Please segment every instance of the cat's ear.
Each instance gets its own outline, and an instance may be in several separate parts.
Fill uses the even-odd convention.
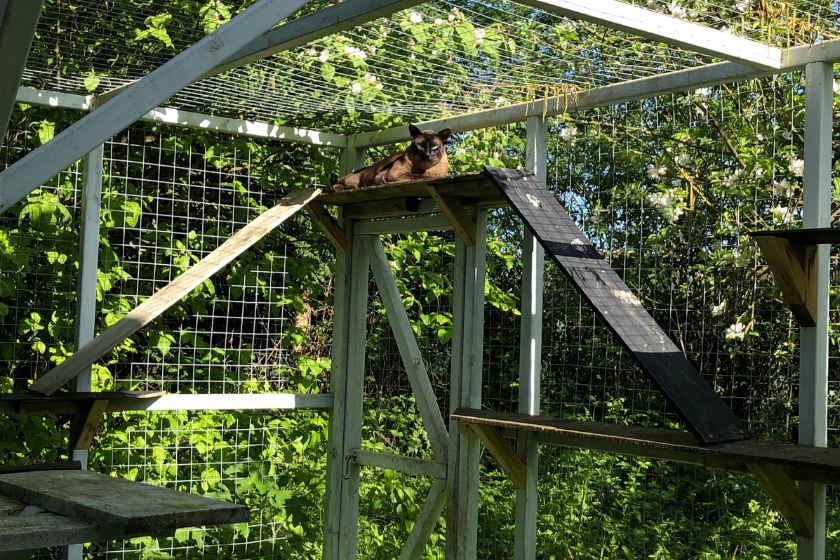
[[[422,135],[422,133],[419,128],[412,124],[409,124],[409,130],[412,138],[416,138],[418,136]]]
[[[438,137],[445,143],[446,142],[450,139],[451,133],[451,129],[447,128],[442,130],[438,133]]]

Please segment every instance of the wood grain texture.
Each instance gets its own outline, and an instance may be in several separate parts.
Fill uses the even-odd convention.
[[[746,234],[758,240],[763,237],[771,237],[783,239],[794,245],[840,244],[840,229],[836,228],[803,228],[805,229],[785,230],[776,230],[749,232]]]
[[[128,534],[156,534],[184,527],[246,522],[249,516],[248,509],[244,506],[191,494],[148,485],[84,470],[15,473],[0,475],[0,494],[12,499],[40,507],[50,512]]]
[[[747,464],[751,472],[755,477],[784,517],[797,536],[809,539],[814,538],[814,511],[801,497],[795,484],[779,465],[763,463],[748,462]]]
[[[16,515],[0,517],[0,552],[4,553],[17,550],[40,549],[46,547],[62,546],[72,544],[117,540],[136,535],[127,535],[78,520],[55,514],[45,512],[31,516],[21,517]]]
[[[74,421],[78,426],[71,425],[71,447],[75,450],[86,450],[90,448],[97,429],[108,404],[107,400],[93,400],[80,415]]]
[[[323,204],[315,201],[313,201],[306,205],[306,210],[315,222],[340,253],[346,253],[346,236],[344,231],[334,218],[329,214]]]
[[[36,393],[50,395],[102,356],[160,315],[202,283],[238,257],[266,235],[292,216],[320,194],[320,189],[299,189],[282,198],[280,203],[265,212],[237,232],[220,246],[170,283],[150,297],[55,368],[37,380],[29,389]]]
[[[434,185],[442,195],[455,196],[459,198],[480,197],[485,194],[497,192],[494,186],[483,173],[472,173],[424,180],[401,182],[349,190],[337,191],[325,191],[316,199],[322,203],[342,206],[348,204],[404,198],[429,198],[428,185]]]
[[[450,420],[469,425],[486,424],[506,429],[532,431],[536,440],[544,443],[685,462],[739,472],[748,472],[746,461],[775,464],[784,467],[789,476],[798,480],[812,480],[811,473],[824,483],[840,485],[840,449],[827,448],[771,442],[738,441],[705,446],[690,433],[671,430],[570,420],[561,418],[482,410],[460,407],[451,414]]]
[[[476,228],[475,223],[463,207],[458,199],[452,196],[441,194],[435,185],[427,185],[428,192],[437,203],[441,210],[448,219],[456,232],[466,246],[471,247],[476,245]]]
[[[784,299],[799,324],[806,327],[816,327],[816,299],[815,245],[793,245],[786,238],[774,236],[756,236],[755,240],[781,291]]]
[[[473,424],[472,428],[475,433],[481,440],[511,481],[516,489],[521,490],[525,489],[526,485],[526,466],[501,433],[497,427],[493,426],[478,424]]]
[[[748,436],[746,428],[697,371],[651,316],[637,298],[584,235],[557,200],[533,174],[525,171],[484,167],[486,172],[546,250],[617,338],[680,414],[694,434],[705,444],[744,439]]]
[[[136,409],[130,405],[138,401],[153,400],[167,394],[163,391],[141,391],[131,392],[124,392],[80,392],[58,393],[51,396],[35,395],[27,393],[8,393],[0,394],[0,413],[12,413],[30,415],[78,414],[89,403],[95,400],[108,400],[106,412],[113,412]]]

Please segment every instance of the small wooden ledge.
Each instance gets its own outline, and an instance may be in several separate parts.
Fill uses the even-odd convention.
[[[361,219],[412,215],[445,211],[432,204],[424,204],[428,200],[433,200],[429,189],[432,188],[438,195],[449,198],[464,208],[507,206],[507,202],[484,172],[457,175],[452,175],[435,179],[388,184],[358,189],[338,191],[323,191],[316,200],[322,204],[340,206],[344,208],[344,216],[348,218]]]
[[[130,405],[138,400],[153,399],[166,395],[166,391],[125,391],[123,392],[78,392],[58,393],[51,396],[47,396],[24,393],[0,393],[0,413],[11,413],[25,415],[38,415],[87,414],[89,408],[94,401],[105,401],[103,413],[120,412],[124,410],[133,410],[137,408]]]
[[[816,326],[816,291],[817,287],[816,250],[817,245],[827,243],[840,243],[840,230],[828,229],[805,229],[799,230],[753,232],[748,234],[755,239],[782,293],[784,299],[800,326],[811,327]]]

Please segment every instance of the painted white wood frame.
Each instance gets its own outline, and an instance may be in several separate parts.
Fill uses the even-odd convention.
[[[411,388],[436,460],[444,462],[448,461],[448,433],[433,389],[407,314],[381,241],[378,236],[359,236],[366,248],[370,266],[386,310],[386,315],[394,335],[403,364],[410,382]]]
[[[133,84],[46,143],[0,173],[0,212],[5,210],[70,165],[198,78],[205,72],[223,62],[228,57],[293,13],[305,4],[307,0],[260,0],[234,18],[146,76]]]
[[[637,6],[618,0],[517,0],[522,4],[575,19],[579,19],[655,41],[660,41],[669,45],[766,70],[778,70],[781,66],[781,49],[689,21]]]
[[[803,194],[803,228],[830,228],[832,199],[832,176],[833,63],[814,63],[806,66],[805,105],[805,130]],[[829,342],[829,288],[830,266],[828,245],[819,245],[817,251],[817,284],[816,327],[800,327],[799,444],[821,447],[827,447],[828,346]],[[814,539],[798,537],[797,560],[821,560],[825,559],[826,511],[826,485],[800,482],[800,492],[804,500],[814,511]]]
[[[519,371],[519,402],[518,411],[523,414],[538,415],[540,411],[540,383],[543,309],[544,249],[528,228],[523,228],[523,266],[521,294],[521,329]],[[536,545],[538,462],[539,450],[538,443],[524,436],[524,432],[519,439],[517,449],[520,458],[526,464],[526,489],[516,491],[516,515],[514,541],[514,560],[536,560]],[[547,123],[539,117],[530,117],[527,122],[526,155],[526,169],[534,173],[541,182],[546,183],[548,158],[547,145]]]
[[[468,248],[460,238],[456,238],[453,291],[453,330],[451,356],[450,410],[463,406],[481,408],[483,354],[484,298],[486,251],[487,210],[479,208],[471,212],[476,224],[476,245]],[[449,421],[449,439],[450,443],[447,493],[446,560],[475,560],[477,551],[479,460],[481,451],[479,438],[473,435],[459,434],[455,421]]]
[[[348,30],[363,24],[422,3],[422,0],[346,0],[294,21],[293,25],[282,25],[265,33],[232,55],[224,62],[202,75],[200,79],[210,77],[231,69],[259,60],[288,49],[303,45],[321,38]]]
[[[2,66],[0,82],[0,144],[3,143],[17,92],[36,30],[43,4],[43,0],[3,0],[0,4],[0,65]]]
[[[802,69],[810,62],[840,62],[840,38],[820,43],[795,47],[783,52],[783,64],[778,71],[759,70],[738,63],[724,62],[642,78],[580,92],[555,99],[539,100],[480,111],[415,124],[421,128],[438,130],[449,128],[456,133],[526,121],[530,117],[544,118],[644,99],[662,95],[690,91],[694,89],[755,78]],[[355,145],[359,148],[396,143],[411,140],[406,126],[355,134]]]

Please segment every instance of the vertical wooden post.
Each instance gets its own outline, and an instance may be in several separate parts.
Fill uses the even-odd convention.
[[[77,306],[76,311],[74,345],[76,350],[93,339],[96,316],[96,288],[98,265],[98,256],[104,146],[101,145],[83,158],[83,179],[81,195],[81,212],[82,216],[79,243],[79,272],[77,284]],[[75,391],[88,392],[92,390],[91,367],[88,367],[75,378]],[[65,546],[63,556],[64,560],[82,560],[83,544],[74,544]],[[69,452],[70,459],[80,461],[83,469],[87,468],[88,450],[72,449],[72,441]],[[74,418],[71,422],[76,423],[84,420],[80,418]]]
[[[519,413],[538,415],[540,408],[540,383],[543,303],[544,251],[529,229],[525,228],[522,247],[523,263],[521,302],[521,332],[519,370]],[[514,560],[534,560],[536,556],[537,487],[538,477],[538,444],[523,435],[518,442],[518,455],[526,465],[526,489],[516,491],[516,509]],[[539,117],[531,117],[527,122],[526,168],[535,174],[544,184],[547,178],[547,123]]]
[[[821,228],[830,226],[831,203],[833,63],[811,63],[806,66],[805,139],[803,194],[803,228]],[[829,245],[819,245],[817,251],[817,296],[816,327],[801,327],[799,407],[799,444],[821,447],[827,446],[828,341],[829,279]],[[798,538],[798,560],[823,560],[825,556],[825,513],[826,485],[801,482],[799,487],[803,498],[814,510],[814,539]]]
[[[475,214],[476,232],[476,245],[468,248],[459,237],[456,241],[455,263],[451,379],[451,411],[460,406],[480,407],[481,401],[483,355],[484,301],[487,213],[486,209],[478,209]],[[459,434],[454,422],[450,422],[449,431],[450,442],[448,475],[446,553],[447,560],[475,560],[477,551],[478,498],[480,441],[476,436]]]

